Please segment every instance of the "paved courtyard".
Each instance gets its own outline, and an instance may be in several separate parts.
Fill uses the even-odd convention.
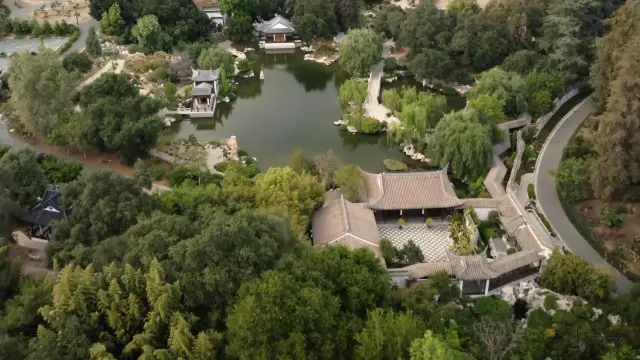
[[[388,239],[397,248],[402,248],[408,241],[413,240],[423,252],[426,262],[432,262],[447,261],[447,257],[445,252],[450,246],[452,242],[449,235],[448,223],[444,222],[433,223],[429,229],[425,224],[407,224],[400,230],[397,224],[378,224],[378,230],[380,237]]]

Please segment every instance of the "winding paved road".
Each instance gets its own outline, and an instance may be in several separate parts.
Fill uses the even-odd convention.
[[[567,248],[590,263],[611,273],[616,284],[619,292],[627,292],[633,283],[625,277],[616,269],[609,265],[591,245],[581,235],[575,228],[565,213],[559,199],[554,178],[550,172],[557,169],[562,157],[564,149],[576,130],[594,109],[592,98],[588,97],[577,105],[562,119],[549,136],[541,151],[536,164],[534,181],[538,205],[544,214],[549,220],[552,226]]]

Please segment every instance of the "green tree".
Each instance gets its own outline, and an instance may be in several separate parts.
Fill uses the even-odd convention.
[[[402,96],[396,90],[392,89],[383,89],[382,92],[382,101],[383,105],[393,112],[395,113],[399,112],[402,108],[403,103]]]
[[[66,70],[71,72],[76,71],[83,73],[88,72],[91,68],[93,64],[91,59],[86,52],[72,52],[64,57],[63,62],[63,66]]]
[[[475,0],[451,0],[447,5],[447,10],[454,13],[466,13],[464,12],[476,13],[480,11],[480,8]]]
[[[197,60],[198,67],[201,69],[216,69],[221,68],[225,70],[227,74],[234,74],[235,66],[235,60],[232,54],[220,47],[215,46],[205,49],[200,55]]]
[[[509,73],[498,68],[494,68],[482,74],[479,81],[470,92],[468,96],[470,100],[483,94],[494,96],[498,100],[504,102],[504,113],[509,116],[516,116],[526,109],[526,103],[528,92],[527,86],[520,76],[513,73]]]
[[[320,0],[300,0],[295,2],[292,20],[296,27],[297,32],[303,41],[308,41],[313,38],[318,37],[328,38],[338,32],[338,25],[334,10],[331,2]]]
[[[368,73],[371,67],[380,60],[382,51],[382,40],[379,35],[368,29],[352,29],[347,34],[340,47],[340,66],[353,76],[362,76]]]
[[[229,353],[239,359],[251,359],[279,357],[284,358],[301,358],[332,359],[336,354],[335,328],[340,307],[338,299],[327,290],[302,282],[298,283],[292,276],[278,272],[266,272],[260,279],[245,285],[240,289],[239,301],[231,310],[227,321],[229,341]]]
[[[592,162],[590,159],[578,158],[570,158],[562,160],[558,168],[553,174],[556,180],[558,191],[562,199],[573,205],[576,201],[586,200],[589,196],[591,189],[590,185],[591,167]]]
[[[413,341],[410,348],[410,352],[411,360],[471,360],[474,358],[460,350],[460,341],[455,331],[450,331],[444,336],[434,334],[431,330],[427,330],[422,338],[419,338]]]
[[[594,268],[580,257],[571,253],[564,254],[557,250],[555,250],[543,268],[540,279],[542,285],[554,291],[562,293],[580,296],[589,301],[599,301],[608,299],[615,290],[615,285],[612,280],[611,275],[600,270]]]
[[[48,183],[57,184],[62,184],[71,182],[77,179],[82,174],[83,166],[79,164],[61,159],[53,155],[45,155],[41,161],[40,165],[47,179]]]
[[[490,166],[492,154],[491,130],[489,126],[478,122],[476,113],[470,109],[446,114],[435,128],[435,132],[429,145],[433,154],[433,161],[440,166],[448,166],[454,176],[461,179],[475,179],[484,175]]]
[[[343,196],[349,201],[356,203],[361,202],[365,193],[364,176],[361,169],[355,165],[347,165],[339,168],[335,173],[335,182]]]
[[[528,109],[533,118],[536,119],[552,111],[554,105],[553,100],[550,93],[546,90],[542,90],[531,94],[531,96],[528,102]]]
[[[228,19],[227,25],[228,29],[229,39],[235,42],[250,42],[255,38],[254,33],[254,29],[252,20],[251,16],[247,15],[234,15]]]
[[[510,55],[506,58],[501,66],[505,71],[512,72],[519,74],[522,76],[535,69],[540,65],[543,59],[542,55],[536,51],[524,49],[525,50],[520,50]]]
[[[87,38],[85,42],[86,47],[86,51],[92,56],[96,57],[101,55],[102,51],[101,45],[98,36],[96,32],[95,26],[91,26],[88,33]]]
[[[633,140],[637,128],[636,123],[639,116],[634,110],[638,103],[636,95],[640,90],[640,84],[636,81],[638,74],[634,72],[636,59],[640,56],[640,34],[636,34],[628,40],[627,45],[615,55],[616,64],[612,72],[617,75],[609,81],[608,95],[604,112],[597,117],[598,129],[595,139],[595,147],[599,155],[594,164],[591,182],[597,196],[604,200],[608,200],[623,193],[628,189],[630,184],[635,183],[640,179],[639,175],[637,158],[640,153],[640,148]]]
[[[117,2],[113,2],[109,9],[105,12],[101,14],[100,23],[101,32],[107,35],[121,36],[124,30],[125,23],[121,15],[121,9],[119,3]]]
[[[412,73],[423,79],[449,79],[453,74],[455,67],[455,63],[445,52],[432,49],[426,49],[415,56],[409,63],[409,68]]]
[[[312,158],[307,157],[302,148],[298,147],[294,151],[290,159],[291,166],[297,173],[301,173],[305,172],[309,174],[317,174],[316,166]]]
[[[339,91],[339,102],[343,109],[347,109],[352,105],[359,107],[363,104],[367,96],[367,83],[363,82],[358,79],[353,78],[347,80],[340,86]]]
[[[591,69],[591,80],[594,90],[593,98],[600,111],[605,109],[606,101],[610,94],[610,85],[613,80],[618,77],[620,58],[616,55],[619,50],[625,48],[633,33],[638,20],[640,17],[637,10],[635,10],[632,2],[627,1],[611,18],[607,19],[606,23],[610,26],[611,30],[601,39],[596,44],[596,57]]]
[[[324,182],[330,186],[333,186],[335,173],[340,167],[342,163],[338,155],[333,149],[329,149],[326,153],[319,154],[314,158],[314,162],[316,166],[316,171],[318,175]]]
[[[72,109],[72,97],[76,90],[76,78],[74,74],[64,69],[62,62],[58,61],[59,55],[55,51],[47,49],[41,49],[35,56],[27,52],[23,52],[11,57],[10,62],[11,71],[9,75],[8,82],[12,95],[9,100],[9,105],[13,111],[12,115],[18,124],[22,125],[26,131],[39,137],[46,137],[56,128],[61,118]]]
[[[108,171],[100,171],[84,174],[77,180],[69,184],[63,188],[63,203],[67,206],[73,206],[74,215],[69,221],[65,221],[54,224],[50,245],[47,249],[48,254],[52,260],[56,259],[62,264],[73,262],[80,264],[88,264],[94,250],[93,246],[108,237],[120,234],[130,226],[136,223],[138,214],[149,212],[151,205],[151,200],[132,180]]]
[[[166,34],[163,32],[157,17],[154,15],[145,15],[137,20],[136,25],[131,29],[131,33],[144,48],[150,51],[155,51],[162,50],[168,47],[169,42],[166,38]]]
[[[324,200],[324,186],[315,176],[304,173],[300,174],[288,167],[283,168],[270,168],[264,175],[264,176],[256,181],[256,202],[259,207],[266,208],[276,209],[291,217],[291,228],[297,236],[304,236],[312,212],[320,206]]]
[[[47,184],[45,174],[38,163],[37,154],[32,150],[28,148],[17,150],[12,150],[3,155],[0,159],[0,172],[11,174],[11,185],[9,189],[9,198],[26,208],[33,206],[38,203],[38,198],[43,194]]]
[[[504,102],[491,95],[485,94],[481,94],[469,101],[469,106],[477,111],[482,120],[480,121],[485,124],[499,124],[506,121],[507,118],[503,111],[504,107]]]
[[[220,5],[222,12],[233,17],[241,15],[248,15],[252,14],[255,10],[258,4],[258,0],[221,0]]]
[[[415,316],[410,312],[406,313],[396,313],[392,311],[388,311],[378,308],[368,313],[367,320],[362,331],[355,336],[358,345],[355,351],[355,359],[369,360],[386,360],[407,359],[409,356],[409,348],[413,340],[423,335],[423,325],[420,319]]]

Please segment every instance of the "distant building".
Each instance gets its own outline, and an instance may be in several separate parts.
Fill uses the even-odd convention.
[[[212,25],[216,26],[225,27],[227,23],[227,19],[226,15],[222,14],[219,6],[208,6],[201,9],[207,16],[210,20]]]
[[[71,208],[62,206],[61,201],[61,192],[57,189],[46,190],[42,198],[39,203],[24,214],[18,217],[19,220],[30,225],[29,237],[48,241],[51,232],[51,222],[58,220],[68,220],[71,215]]]
[[[200,70],[192,69],[192,77],[193,85],[191,94],[192,98],[191,117],[212,117],[215,111],[219,89],[219,79],[220,69],[210,70]]]
[[[254,28],[258,37],[260,48],[267,49],[292,49],[296,47],[300,44],[300,41],[291,22],[287,19],[277,14],[273,19],[254,24]]]

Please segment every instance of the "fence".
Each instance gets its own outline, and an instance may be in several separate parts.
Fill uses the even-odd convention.
[[[576,83],[565,90],[565,92],[559,96],[553,101],[554,105],[554,109],[550,112],[543,116],[538,119],[536,123],[537,124],[538,132],[543,128],[558,109],[568,101],[572,98],[580,93],[581,83]]]

